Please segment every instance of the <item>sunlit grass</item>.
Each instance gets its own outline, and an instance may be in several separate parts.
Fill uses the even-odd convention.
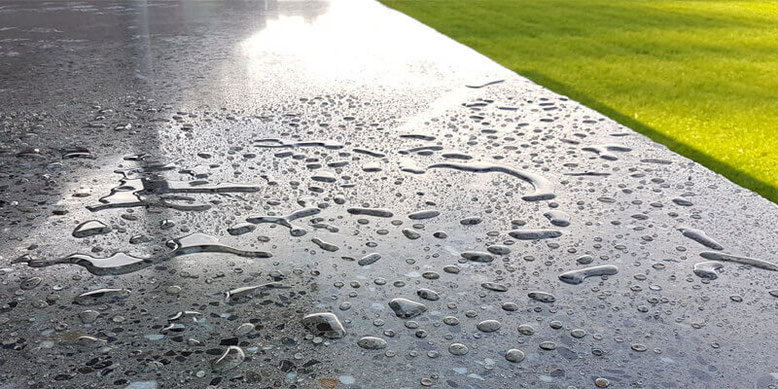
[[[538,83],[581,102],[699,162],[778,203],[778,1],[598,0],[382,0],[385,4],[409,15]]]

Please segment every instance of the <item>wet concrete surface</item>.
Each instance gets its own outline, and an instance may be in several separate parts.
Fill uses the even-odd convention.
[[[301,2],[250,1],[0,2],[0,383],[1,388],[277,388],[506,388],[510,387],[771,388],[778,384],[774,317],[778,314],[777,206],[575,102],[541,88],[405,16],[370,1],[338,0]]]

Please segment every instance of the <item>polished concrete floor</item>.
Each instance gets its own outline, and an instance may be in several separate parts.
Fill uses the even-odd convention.
[[[778,383],[774,318],[778,312],[777,206],[587,108],[536,85],[413,20],[369,0],[324,1],[0,1],[0,388],[557,388],[774,388]]]

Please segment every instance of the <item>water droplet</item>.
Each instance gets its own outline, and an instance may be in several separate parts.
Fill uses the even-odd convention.
[[[423,304],[417,302],[402,298],[394,298],[389,303],[390,308],[394,311],[397,317],[405,319],[412,318],[417,316],[427,311],[427,307]]]
[[[465,355],[469,352],[469,348],[465,345],[460,343],[452,343],[449,347],[448,349],[451,354],[459,356]]]
[[[717,278],[719,273],[724,266],[721,263],[713,261],[706,261],[704,262],[696,263],[693,268],[694,274],[702,278],[710,279],[712,280]]]
[[[495,320],[486,320],[477,324],[476,328],[480,331],[485,332],[493,332],[497,331],[501,327],[501,323],[499,321]]]
[[[211,361],[211,366],[214,371],[218,372],[227,371],[233,369],[237,367],[242,363],[243,363],[246,357],[244,351],[240,347],[236,346],[229,346],[225,352],[219,357]]]
[[[127,289],[99,289],[93,291],[82,293],[74,299],[74,303],[81,305],[90,305],[110,303],[125,299],[131,295],[131,291]]]
[[[357,343],[359,347],[370,350],[384,349],[387,345],[387,342],[383,339],[376,337],[370,336],[366,336],[359,339]]]
[[[331,339],[336,339],[343,338],[346,334],[345,330],[340,321],[334,313],[316,313],[305,316],[302,320],[302,324],[312,333],[317,336],[321,336]]]
[[[511,349],[506,352],[505,357],[506,360],[513,363],[517,363],[522,361],[525,359],[525,355],[523,351],[516,349]]]
[[[528,293],[528,297],[536,301],[542,302],[545,303],[552,303],[556,301],[556,298],[552,294],[540,291],[534,291]]]
[[[101,222],[97,220],[90,220],[82,223],[77,226],[72,233],[73,236],[77,238],[83,238],[101,234],[106,234],[111,232],[111,228]]]
[[[614,265],[599,265],[565,272],[559,275],[559,279],[564,282],[570,284],[579,284],[583,282],[585,278],[596,276],[614,275],[618,273],[618,268]]]

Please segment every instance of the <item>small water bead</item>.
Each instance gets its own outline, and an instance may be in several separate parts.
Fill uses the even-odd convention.
[[[514,238],[520,240],[535,240],[552,239],[557,238],[563,236],[561,231],[545,229],[532,229],[530,230],[513,230],[508,232],[509,235]]]
[[[490,254],[485,252],[475,251],[468,251],[460,253],[461,257],[467,260],[475,262],[488,263],[493,261],[494,257]]]
[[[608,379],[606,378],[600,377],[596,379],[595,380],[595,385],[599,388],[605,388],[609,387],[610,383]]]
[[[525,359],[525,355],[523,351],[516,349],[511,349],[506,352],[505,357],[506,360],[513,363],[517,363],[522,361]]]
[[[736,302],[738,303],[743,301],[743,297],[738,295],[731,295],[730,298],[731,301]]]
[[[72,236],[78,238],[84,238],[97,235],[110,233],[112,229],[102,222],[97,220],[89,220],[84,222],[83,222],[76,227],[72,233]]]
[[[438,293],[430,289],[422,288],[417,291],[417,294],[420,298],[431,301],[436,301],[440,299],[440,297]]]
[[[695,275],[702,278],[712,280],[718,278],[718,273],[725,267],[722,263],[714,261],[707,261],[703,262],[697,263],[693,266],[693,271]]]
[[[176,226],[176,223],[173,221],[169,219],[165,219],[161,221],[159,225],[160,227],[160,229],[165,230],[170,229]]]
[[[636,343],[631,345],[631,349],[637,352],[645,352],[647,349],[648,348],[644,345],[639,343]]]
[[[410,229],[406,229],[408,228],[402,230],[403,235],[407,238],[413,240],[419,239],[421,236],[417,231]]]
[[[412,220],[422,220],[427,219],[434,218],[440,215],[439,211],[432,209],[428,209],[430,210],[424,210],[415,212],[408,215],[408,218]]]
[[[576,262],[579,264],[583,264],[583,265],[592,263],[594,259],[591,255],[582,255],[576,259]]]
[[[554,320],[550,322],[549,325],[552,329],[561,329],[563,326],[562,322],[557,320]]]
[[[497,331],[501,327],[501,323],[499,321],[495,320],[486,320],[477,324],[476,328],[480,331],[488,333]]]
[[[344,337],[346,333],[344,328],[335,314],[327,312],[316,313],[305,316],[301,321],[304,327],[310,331],[313,335],[324,337],[331,339],[338,339]]]
[[[486,248],[488,249],[486,250],[493,254],[502,256],[510,254],[511,250],[507,246],[499,245],[492,245]]]
[[[555,342],[551,341],[544,341],[539,344],[539,348],[549,351],[554,350],[557,348],[557,344]]]
[[[584,337],[588,334],[587,333],[584,329],[575,329],[571,330],[571,335],[573,338],[577,338],[579,339]]]
[[[229,346],[225,352],[219,357],[211,361],[211,366],[214,371],[218,372],[230,370],[235,368],[241,364],[245,359],[245,354],[243,350],[239,347],[235,346]]]
[[[562,211],[556,210],[551,210],[544,213],[543,216],[549,220],[552,225],[560,227],[566,227],[570,225],[570,216],[566,213]]]
[[[528,324],[523,324],[519,326],[518,327],[518,331],[520,334],[529,336],[534,334],[535,332],[534,327]]]
[[[36,308],[45,308],[49,306],[49,303],[45,300],[37,298],[36,298],[31,301],[31,305]],[[21,290],[18,292],[22,292]]]
[[[423,304],[410,300],[402,298],[395,298],[389,302],[389,306],[395,313],[397,317],[406,319],[414,317],[419,315],[427,311],[427,307]]]
[[[436,272],[432,271],[427,271],[422,274],[422,276],[423,278],[431,280],[435,280],[440,278],[440,274]]]
[[[77,338],[76,342],[80,345],[94,348],[101,347],[107,344],[107,340],[97,338],[92,336],[88,336],[84,335]]]
[[[77,304],[84,305],[102,304],[125,299],[131,295],[131,291],[127,289],[109,289],[100,289],[84,293],[76,297],[73,301]]]
[[[228,228],[227,230],[230,235],[237,236],[252,232],[252,231],[256,230],[257,226],[251,223],[240,223]]]
[[[376,262],[382,258],[380,254],[378,253],[371,253],[369,254],[368,254],[362,258],[357,262],[360,266],[367,266],[372,264]]]
[[[358,346],[364,349],[370,350],[374,350],[386,348],[387,342],[381,338],[370,336],[366,336],[359,339],[357,343]]]
[[[448,265],[443,268],[444,272],[452,274],[456,274],[460,273],[461,270],[459,266],[453,265]]]
[[[504,302],[501,307],[503,310],[511,312],[516,311],[520,308],[519,307],[516,303],[510,302]]]
[[[481,286],[486,289],[497,292],[507,292],[508,288],[504,285],[498,283],[492,282],[485,282],[481,284]]]
[[[169,294],[174,295],[180,294],[181,290],[182,292],[182,287],[178,285],[171,285],[165,289],[165,292]]]
[[[244,336],[250,333],[254,330],[254,325],[251,323],[244,323],[239,326],[233,332],[235,336]]]
[[[30,277],[23,280],[20,285],[20,289],[25,290],[31,290],[35,288],[42,282],[42,278],[40,277]]]
[[[468,218],[461,219],[460,222],[463,226],[470,226],[480,224],[483,220],[482,218],[478,217],[466,217]]]
[[[552,303],[556,301],[556,297],[551,294],[546,292],[538,291],[533,291],[528,293],[528,297],[533,300],[544,303]]]
[[[90,324],[94,322],[98,317],[100,313],[94,310],[86,310],[79,313],[79,317],[83,324]]]
[[[451,354],[459,356],[465,355],[469,352],[469,348],[465,345],[460,343],[452,343],[449,347],[448,349]]]
[[[460,323],[459,319],[453,316],[447,316],[443,318],[443,323],[450,326],[455,326],[460,324]]]
[[[445,239],[449,236],[448,235],[446,232],[442,231],[437,231],[433,233],[433,237],[437,238],[438,239]]]
[[[140,235],[135,235],[131,237],[130,236],[129,243],[134,245],[137,244],[147,243],[152,241],[151,237],[145,235],[139,234]]]

